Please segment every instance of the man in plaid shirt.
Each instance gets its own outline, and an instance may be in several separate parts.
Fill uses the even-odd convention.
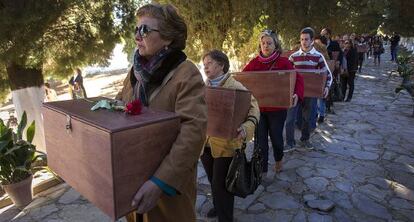
[[[317,70],[327,75],[327,79],[324,90],[324,99],[327,96],[332,82],[332,75],[329,69],[325,59],[321,53],[316,50],[313,46],[314,32],[312,28],[308,27],[303,29],[302,30],[300,36],[301,48],[290,56],[289,59],[294,65],[295,69],[299,72],[313,72]],[[300,145],[307,149],[313,149],[313,145],[309,142],[310,134],[310,123],[312,111],[312,107],[316,107],[315,104],[318,98],[313,98],[305,97],[302,106],[302,134],[300,140]],[[296,117],[297,107],[292,107],[288,112],[286,127],[286,131],[288,148],[285,150],[292,150],[294,146],[294,124]]]

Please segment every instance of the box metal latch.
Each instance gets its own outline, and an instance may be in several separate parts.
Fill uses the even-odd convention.
[[[69,133],[72,131],[71,118],[69,115],[66,115],[66,132]]]

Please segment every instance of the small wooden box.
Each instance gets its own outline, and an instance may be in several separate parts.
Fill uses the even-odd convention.
[[[145,109],[141,115],[130,115],[120,111],[98,110],[93,112],[89,109],[95,104],[83,99],[73,100],[45,103],[42,108],[46,141],[46,146],[48,158],[48,166],[67,182],[71,186],[110,217],[115,220],[134,210],[131,203],[133,197],[142,184],[153,175],[163,159],[168,153],[179,131],[180,119],[175,113]],[[87,99],[99,102],[104,97]]]
[[[315,70],[311,71],[311,69],[309,72],[305,72],[301,71],[300,73],[303,77],[304,81],[304,97],[311,97],[322,98],[323,96],[325,86],[327,78],[327,76],[324,72],[323,75],[319,70]]]
[[[244,72],[234,73],[234,78],[240,82],[248,89],[252,92],[254,96],[258,101],[260,107],[273,107],[288,108],[293,105],[292,95],[293,97],[296,81],[296,70],[278,70],[276,71],[262,71]]]
[[[206,91],[205,95],[208,108],[208,114],[207,135],[227,139],[233,139],[237,137],[237,130],[247,117],[251,102],[251,92],[243,90],[229,89],[221,87],[206,87]]]
[[[356,44],[357,52],[360,53],[364,53],[368,52],[368,46],[365,44]]]

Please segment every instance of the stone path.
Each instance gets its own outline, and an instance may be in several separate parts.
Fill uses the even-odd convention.
[[[324,123],[319,126],[312,139],[317,148],[311,152],[297,151],[285,155],[283,172],[276,174],[270,171],[263,183],[254,194],[244,199],[236,198],[235,205],[235,220],[242,222],[252,221],[313,222],[331,221],[342,222],[361,221],[365,222],[378,221],[414,221],[414,118],[410,117],[412,109],[411,99],[406,93],[394,102],[394,89],[400,79],[395,76],[388,77],[395,65],[388,62],[389,56],[383,54],[383,65],[379,68],[374,66],[371,59],[356,80],[355,94],[351,103],[335,103],[336,115],[329,115]],[[0,221],[44,221],[48,222],[69,221],[111,221],[105,215],[66,184],[62,184],[36,196],[33,202],[21,212],[12,206],[0,209]],[[201,164],[199,164],[197,208],[199,221],[216,221],[216,219],[205,219],[206,213],[212,206],[210,187]],[[274,163],[270,157],[270,170]]]

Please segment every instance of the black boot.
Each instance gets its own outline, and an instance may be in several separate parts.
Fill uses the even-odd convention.
[[[217,215],[215,208],[211,208],[207,213],[207,217],[209,218],[213,218],[218,216]]]

